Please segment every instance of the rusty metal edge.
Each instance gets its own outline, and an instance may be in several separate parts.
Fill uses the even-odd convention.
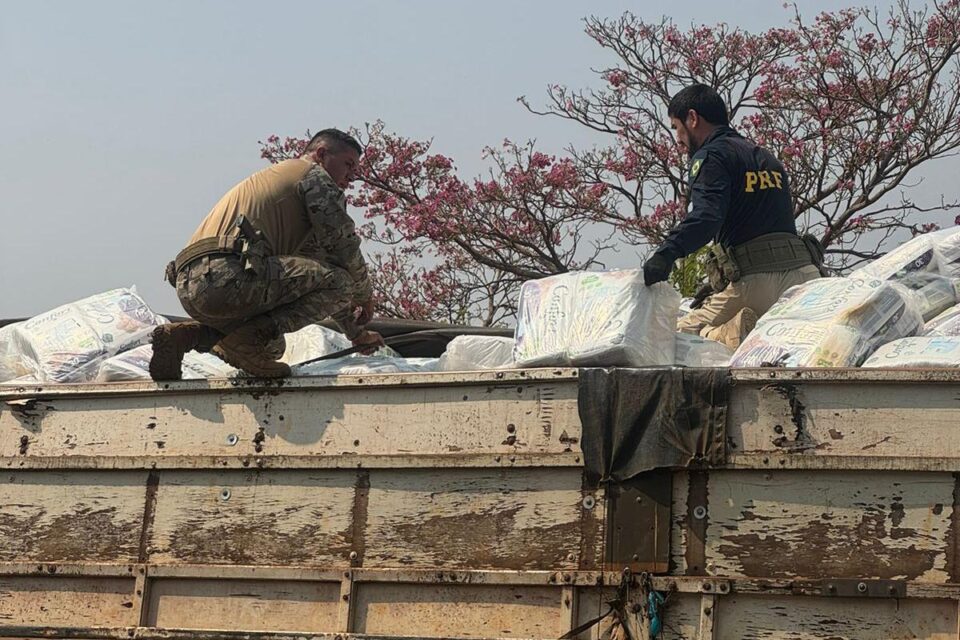
[[[457,386],[551,382],[564,381],[576,382],[580,371],[575,368],[543,368],[476,371],[325,376],[284,378],[273,381],[265,379],[247,378],[190,380],[159,383],[150,381],[71,384],[0,385],[0,403],[24,399],[43,399],[59,397],[82,397],[192,394],[233,392],[275,394],[280,392],[354,388],[391,388],[415,386]]]
[[[0,469],[17,470],[154,470],[177,469],[316,469],[435,468],[460,468],[562,467],[583,468],[582,456],[579,452],[531,453],[508,451],[492,451],[483,453],[453,453],[355,454],[351,455],[335,454],[288,455],[251,454],[239,456],[189,456],[179,455],[165,456],[156,454],[147,456],[36,456],[0,457]]]
[[[731,369],[730,373],[734,383],[768,383],[772,381],[781,381],[823,383],[889,383],[893,384],[912,383],[929,383],[960,384],[960,369],[892,369],[830,368],[786,369],[756,368],[754,369]]]
[[[142,569],[149,580],[172,578],[179,579],[275,580],[286,581],[341,582],[347,576],[355,583],[384,583],[586,587],[617,586],[623,580],[623,573],[619,571],[575,571],[471,570],[364,568],[351,569],[347,566],[307,568],[279,566],[225,565],[186,565],[43,563],[0,563],[0,576],[46,577],[54,580],[61,576],[98,578],[128,577],[132,582]],[[849,578],[808,580],[702,576],[651,576],[652,584],[656,590],[667,592],[728,594],[733,592],[755,594],[824,596],[830,583],[856,581]],[[898,597],[953,599],[960,600],[960,583],[935,583],[912,581],[897,581],[903,588]],[[867,585],[892,581],[864,579]],[[841,594],[834,597],[849,597]]]
[[[149,555],[148,543],[155,516],[155,509],[160,478],[160,474],[155,471],[150,471],[146,477],[145,492],[144,509],[141,521],[142,524],[138,548],[138,562],[142,564],[147,562]]]
[[[775,452],[728,454],[726,466],[716,468],[769,470],[774,469],[809,470],[859,470],[960,472],[960,457],[913,457],[905,456],[823,455],[815,451],[807,450],[802,453],[786,454]]]
[[[298,640],[306,639],[317,640],[399,640],[420,638],[421,636],[375,635],[331,632],[258,632],[140,627],[62,627],[13,626],[0,628],[0,637],[101,640]],[[430,636],[430,640],[467,640],[468,636]],[[507,638],[490,638],[485,640],[507,640]],[[521,638],[512,638],[509,640],[525,640]]]
[[[147,456],[14,456],[0,457],[0,469],[15,470],[165,470],[188,469],[204,470],[255,469],[358,469],[433,468],[525,468],[530,467],[583,468],[582,455],[578,452],[534,453],[489,451],[484,453],[450,453],[358,454],[347,456],[338,454],[290,455],[251,454],[238,456],[192,456],[155,454]],[[711,467],[715,469],[863,470],[960,472],[960,457],[862,456],[822,455],[816,452],[788,454],[772,452],[728,454],[726,465]]]

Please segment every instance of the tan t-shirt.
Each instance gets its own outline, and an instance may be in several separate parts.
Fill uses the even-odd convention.
[[[272,255],[301,255],[327,262],[345,269],[354,280],[356,301],[363,302],[370,298],[371,288],[354,223],[346,212],[344,194],[321,166],[308,160],[299,158],[280,162],[250,176],[228,191],[213,208],[190,239],[190,244],[205,238],[236,234],[235,225],[239,216],[244,215],[264,236],[269,243]]]

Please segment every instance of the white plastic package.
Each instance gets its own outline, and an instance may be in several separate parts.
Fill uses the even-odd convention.
[[[960,278],[960,227],[952,227],[931,234],[935,259],[938,273],[942,275],[954,278]]]
[[[849,276],[855,278],[884,280],[903,276],[908,273],[919,272],[938,273],[934,252],[933,234],[924,234],[915,237],[869,263],[850,272]]]
[[[960,336],[960,306],[955,306],[948,309],[925,324],[922,334],[928,336]]]
[[[107,359],[102,362],[96,381],[101,382],[144,380],[150,380],[149,365],[153,353],[151,344],[140,346]],[[192,351],[185,354],[182,365],[182,379],[226,378],[236,376],[239,371],[210,353],[201,353]]]
[[[675,337],[675,364],[679,366],[692,367],[723,367],[728,366],[733,355],[733,351],[722,343],[695,335],[684,333],[677,333]]]
[[[62,306],[19,323],[14,327],[12,336],[13,348],[19,352],[22,362],[39,381],[47,383],[74,383],[91,381],[97,374],[103,360],[148,341],[151,333],[161,320],[139,296],[134,288],[113,290]]]
[[[495,336],[469,335],[462,335],[453,338],[447,346],[445,351],[439,360],[438,371],[467,371],[488,369],[505,368],[513,365],[513,353],[514,339]]]
[[[343,334],[334,330],[318,325],[309,325],[299,330],[285,335],[286,349],[283,356],[280,360],[292,366],[325,355],[352,347],[351,341]]]
[[[292,366],[352,347],[352,343],[344,334],[320,325],[309,325],[299,330],[285,335],[286,349],[280,360]],[[381,347],[373,355],[388,357],[399,357],[398,353],[389,347]]]
[[[916,335],[924,326],[918,302],[913,294],[898,285],[876,279],[848,278],[824,278],[810,281],[792,288],[763,316],[735,353],[731,361],[733,367],[785,366],[790,367],[857,367],[880,346],[897,339]]]
[[[296,376],[327,376],[430,372],[437,370],[438,358],[405,358],[373,355],[360,357],[350,356],[307,364],[292,366],[292,373]]]
[[[952,278],[929,272],[911,272],[892,280],[908,289],[916,296],[920,311],[925,321],[931,320],[953,306],[960,302],[960,279]]]
[[[518,321],[515,336],[514,359],[518,366],[631,366],[670,365],[674,358],[674,339],[681,296],[667,282],[648,287],[644,285],[642,271],[638,270],[604,272],[578,272],[553,276],[523,283],[518,304]]]
[[[30,374],[31,369],[27,367],[26,361],[14,334],[16,327],[23,323],[13,323],[0,328],[0,383],[13,380]]]
[[[923,336],[903,338],[882,346],[861,366],[865,368],[955,368],[960,367],[960,337],[954,336]]]

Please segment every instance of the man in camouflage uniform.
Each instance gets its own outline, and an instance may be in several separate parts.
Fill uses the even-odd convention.
[[[290,374],[289,366],[277,361],[285,350],[283,335],[331,316],[354,344],[372,349],[384,342],[379,334],[362,328],[371,319],[373,308],[371,284],[354,224],[345,209],[344,190],[355,177],[362,149],[356,139],[337,129],[325,129],[311,138],[301,157],[280,162],[250,176],[221,198],[168,269],[168,278],[176,288],[179,300],[193,321],[165,325],[155,329],[150,373],[154,380],[179,380],[183,356],[188,350],[211,351],[232,365],[258,377],[281,377]]]

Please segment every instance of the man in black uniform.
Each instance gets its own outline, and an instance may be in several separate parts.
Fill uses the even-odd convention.
[[[692,254],[713,240],[707,268],[710,289],[701,294],[702,304],[679,321],[677,329],[722,342],[735,349],[754,326],[758,316],[766,312],[789,287],[818,277],[822,252],[814,241],[798,237],[794,219],[788,176],[778,158],[730,128],[726,106],[718,93],[707,85],[697,84],[684,89],[673,97],[668,107],[668,114],[679,145],[689,156],[689,210],[683,221],[673,229],[643,266],[646,285],[666,280],[676,259]]]

